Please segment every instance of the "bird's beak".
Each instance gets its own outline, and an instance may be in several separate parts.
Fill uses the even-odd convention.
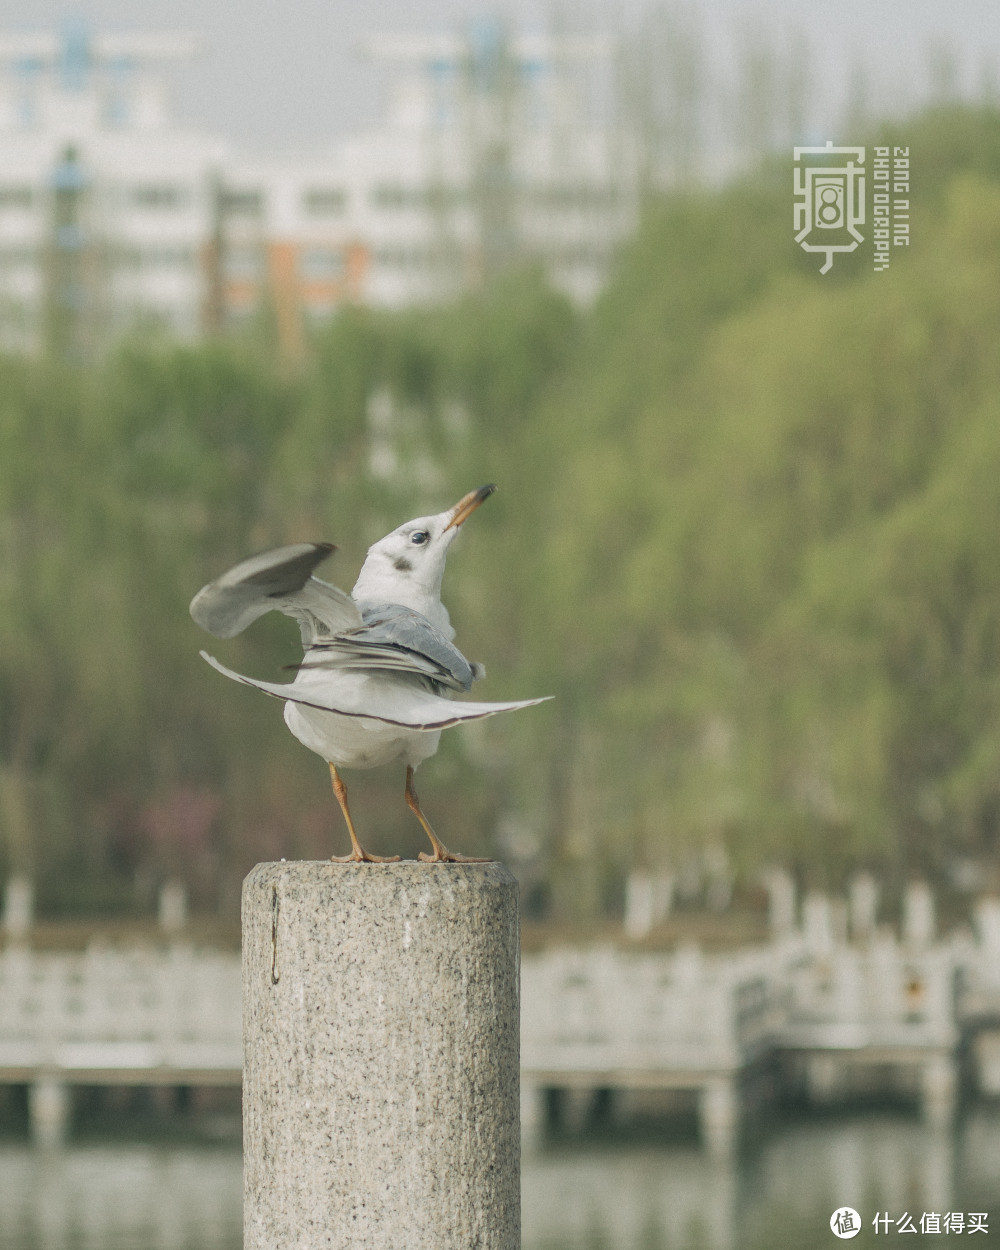
[[[450,518],[444,530],[460,527],[464,522],[497,488],[493,483],[481,487],[465,495],[452,509]]]

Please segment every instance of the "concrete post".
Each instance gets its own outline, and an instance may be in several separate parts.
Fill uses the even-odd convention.
[[[516,881],[501,864],[343,864],[300,862],[259,864],[243,883],[245,1250],[469,1250],[517,1250],[520,1244],[518,917]]]

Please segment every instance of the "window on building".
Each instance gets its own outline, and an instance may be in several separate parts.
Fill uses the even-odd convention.
[[[553,184],[535,186],[529,193],[529,197],[535,206],[548,211],[561,212],[583,211],[596,212],[610,211],[619,206],[619,198],[617,190],[612,184]]]
[[[311,248],[303,251],[299,258],[299,269],[301,277],[307,281],[331,281],[342,277],[344,269],[344,260],[342,250],[333,248]]]
[[[264,196],[262,191],[258,189],[229,187],[220,192],[220,208],[223,213],[230,216],[245,217],[255,217],[262,214],[264,206]]]
[[[236,304],[231,304],[225,309],[224,318],[226,325],[235,328],[247,325],[258,313],[260,306],[256,299]]]
[[[312,323],[321,323],[329,319],[336,310],[337,304],[331,297],[322,299],[310,299],[303,305],[303,310],[308,321]]]
[[[9,245],[0,246],[0,269],[7,270],[31,267],[37,264],[39,258],[36,249],[27,246]]]
[[[259,279],[264,274],[264,256],[261,248],[254,246],[234,246],[227,247],[224,253],[223,264],[223,272],[227,278],[238,281],[251,281]]]
[[[35,200],[34,188],[24,185],[8,184],[0,186],[0,210],[15,210],[20,211],[29,210],[34,206]]]
[[[126,100],[121,93],[115,92],[104,98],[102,114],[104,124],[111,128],[120,128],[125,126],[129,119],[129,108]]]
[[[121,268],[150,270],[175,269],[187,268],[193,265],[196,259],[195,249],[191,245],[181,244],[165,244],[142,246],[124,243],[115,248],[112,258]]]
[[[467,207],[471,202],[468,188],[453,186],[449,186],[438,183],[427,188],[424,199],[425,205],[433,211],[453,210]]]
[[[378,184],[371,190],[371,202],[374,208],[386,210],[405,210],[419,209],[426,206],[428,198],[425,189],[399,184]]]
[[[132,187],[129,197],[133,206],[138,208],[157,211],[176,210],[186,206],[190,198],[190,190],[180,185],[150,183],[148,184],[137,184]]]
[[[374,249],[373,258],[374,263],[380,267],[412,271],[431,266],[432,257],[427,249],[417,246],[400,246],[398,247],[382,247]]]
[[[318,216],[333,216],[341,214],[345,211],[347,204],[347,194],[344,189],[336,187],[322,187],[318,186],[306,189],[302,197],[304,210],[311,215]]]
[[[188,267],[194,264],[196,258],[194,248],[188,245],[177,244],[148,249],[146,263],[152,267],[172,268],[176,269]]]
[[[555,264],[574,267],[598,267],[607,263],[609,259],[608,249],[599,242],[591,240],[557,246],[541,250],[545,259]]]

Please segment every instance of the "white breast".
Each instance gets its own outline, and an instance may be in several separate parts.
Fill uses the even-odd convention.
[[[417,730],[392,725],[380,720],[342,715],[289,701],[285,703],[284,718],[291,733],[308,748],[338,767],[365,769],[399,761],[415,768],[437,751],[441,730]]]

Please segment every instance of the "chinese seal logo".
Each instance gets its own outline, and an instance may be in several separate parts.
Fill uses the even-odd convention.
[[[796,200],[794,208],[795,239],[805,251],[822,253],[827,257],[819,272],[825,274],[833,265],[834,253],[853,252],[864,239],[857,226],[865,224],[865,147],[837,147],[829,140],[823,147],[794,147],[795,172],[794,187]]]

